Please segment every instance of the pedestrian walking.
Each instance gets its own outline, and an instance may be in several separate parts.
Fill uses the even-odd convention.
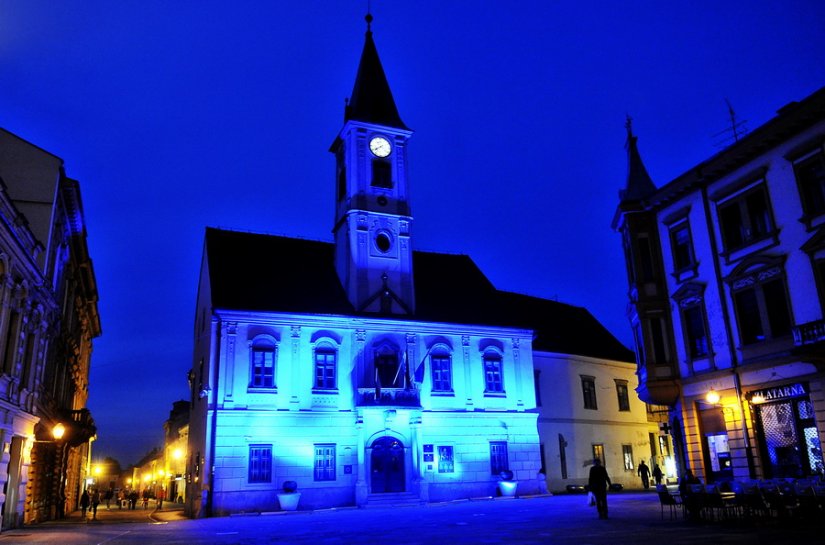
[[[650,471],[649,467],[646,465],[644,461],[641,461],[637,470],[638,475],[641,477],[643,487],[645,490],[649,489],[649,485]]]
[[[92,519],[96,521],[96,515],[98,507],[101,501],[101,496],[99,490],[95,489],[91,496],[91,501]]]
[[[111,501],[113,499],[114,493],[113,489],[109,488],[104,494],[104,498],[107,510],[109,510]]]
[[[156,496],[157,506],[158,509],[162,509],[163,502],[165,498],[165,491],[161,487],[157,492]]]
[[[589,473],[589,478],[588,483],[590,492],[592,492],[595,498],[599,519],[608,519],[607,493],[607,489],[611,481],[605,468],[603,467],[599,458],[595,458]]]
[[[654,463],[654,466],[652,471],[652,475],[654,479],[656,485],[660,485],[662,484],[663,474],[661,469],[658,465]]]
[[[134,489],[130,492],[129,497],[129,507],[132,511],[136,509],[136,504],[139,497],[138,492]]]
[[[83,519],[87,518],[86,517],[86,513],[90,505],[90,497],[87,491],[84,490],[81,496],[80,501],[80,505]]]

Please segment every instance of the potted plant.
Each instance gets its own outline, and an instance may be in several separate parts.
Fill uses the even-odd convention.
[[[297,492],[297,482],[289,480],[291,481],[285,481],[282,486],[282,492],[277,494],[281,509],[285,511],[293,511],[297,510],[298,504],[301,494],[300,492]]]
[[[508,470],[504,470],[499,474],[500,478],[497,484],[502,497],[515,497],[518,481],[514,480],[514,475],[512,471]]]

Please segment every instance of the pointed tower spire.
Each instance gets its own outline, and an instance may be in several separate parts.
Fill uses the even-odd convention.
[[[361,57],[354,87],[348,104],[345,109],[345,121],[352,120],[378,124],[408,130],[400,117],[397,109],[372,36],[371,23],[373,18],[369,11],[366,16],[367,28],[364,46]]]
[[[628,171],[626,185],[625,189],[620,192],[620,199],[622,202],[627,201],[644,199],[654,193],[657,189],[646,169],[638,151],[636,143],[637,138],[632,131],[632,118],[627,114],[625,126],[627,130],[627,140],[625,145],[628,155]]]

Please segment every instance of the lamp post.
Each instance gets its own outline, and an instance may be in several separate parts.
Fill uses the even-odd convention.
[[[57,446],[56,452],[58,456],[58,485],[56,511],[56,519],[62,519],[65,515],[65,509],[66,495],[65,491],[66,475],[66,443],[63,439],[66,432],[65,426],[61,423],[57,423],[52,430],[52,435]]]

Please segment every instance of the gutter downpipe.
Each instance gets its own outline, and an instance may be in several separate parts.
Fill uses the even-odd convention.
[[[221,344],[222,336],[222,325],[219,318],[213,322],[213,334],[216,341],[215,346],[214,360],[210,362],[210,366],[214,371],[214,387],[212,390],[211,410],[212,412],[210,426],[209,457],[208,479],[209,486],[207,493],[207,505],[205,511],[206,517],[212,517],[213,514],[214,476],[216,444],[217,415],[218,405],[218,382],[220,363]]]
[[[707,192],[707,184],[702,183],[701,188],[702,200],[711,248],[714,270],[717,281],[718,294],[722,311],[731,361],[732,370],[737,401],[740,409],[743,439],[750,480],[755,478],[755,467],[745,413],[745,406],[743,399],[740,375],[738,369],[738,359],[735,348],[731,327],[730,313],[722,284],[721,270],[718,259],[718,247],[716,241],[716,233],[711,218],[709,200]]]

